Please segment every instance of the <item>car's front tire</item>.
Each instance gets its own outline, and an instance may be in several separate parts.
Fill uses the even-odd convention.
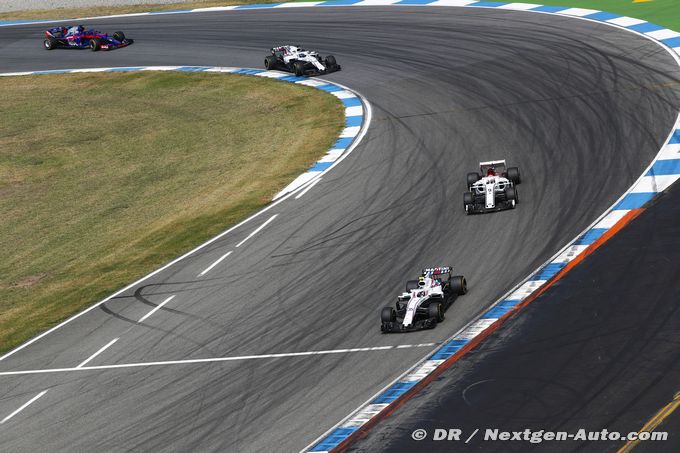
[[[327,69],[333,69],[338,66],[335,58],[333,55],[330,55],[325,58],[325,65]]]
[[[481,179],[479,173],[473,172],[467,174],[467,186],[470,187],[475,183]]]
[[[410,292],[410,291],[418,288],[419,287],[418,282],[418,280],[408,280],[406,284],[406,292]]]
[[[517,189],[513,187],[508,187],[505,192],[506,196],[506,199],[511,202],[513,202],[512,207],[514,208],[516,204],[517,204],[519,200],[518,199]]]
[[[293,63],[293,71],[295,75],[299,77],[304,76],[304,64],[301,62],[297,61]]]
[[[467,214],[471,213],[470,212],[470,208],[474,203],[474,198],[472,193],[470,192],[465,192],[463,198],[464,196],[464,208]]]
[[[384,323],[391,323],[396,321],[396,311],[394,308],[390,307],[384,307],[381,311],[381,322]]]
[[[121,31],[115,31],[112,36],[114,40],[116,40],[122,42],[125,40],[125,34]]]
[[[431,302],[428,307],[428,317],[434,320],[438,323],[444,321],[444,313],[443,304],[439,302]]]

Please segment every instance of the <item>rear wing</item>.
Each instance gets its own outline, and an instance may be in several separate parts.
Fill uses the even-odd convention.
[[[506,160],[497,160],[495,161],[480,162],[480,168],[482,175],[487,173],[488,169],[492,168],[497,173],[502,173],[506,171]]]
[[[451,273],[453,269],[451,266],[447,266],[443,267],[437,267],[425,268],[421,271],[424,276],[429,274],[432,275]]]

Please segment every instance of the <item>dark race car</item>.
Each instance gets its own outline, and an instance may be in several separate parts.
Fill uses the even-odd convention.
[[[81,49],[88,48],[93,51],[104,50],[109,50],[124,47],[132,43],[133,39],[127,39],[122,31],[118,31],[110,35],[91,29],[87,30],[81,25],[67,27],[56,27],[45,31],[45,35],[44,46],[46,50],[51,50],[57,48],[77,48]]]
[[[381,312],[381,329],[382,333],[399,332],[406,332],[418,330],[435,328],[438,323],[444,320],[444,313],[458,296],[466,294],[467,290],[467,284],[464,276],[451,276],[452,267],[424,268],[418,280],[407,281],[406,291],[397,298],[396,307],[384,307]]]

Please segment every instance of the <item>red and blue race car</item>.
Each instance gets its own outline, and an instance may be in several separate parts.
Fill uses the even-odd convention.
[[[84,26],[79,25],[68,27],[56,27],[45,31],[45,35],[44,46],[46,50],[51,50],[57,48],[89,48],[93,51],[103,50],[107,50],[124,47],[132,43],[133,39],[127,39],[122,31],[118,31],[110,35],[92,29],[86,30]]]

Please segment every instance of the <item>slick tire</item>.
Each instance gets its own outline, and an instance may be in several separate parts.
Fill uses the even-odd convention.
[[[92,39],[89,46],[92,51],[95,52],[99,50],[101,46],[101,42],[100,39]]]
[[[117,31],[113,33],[112,37],[116,40],[122,42],[125,40],[125,34],[121,31]]]
[[[444,311],[442,303],[438,302],[432,302],[428,307],[428,317],[434,320],[438,323],[444,321]]]
[[[508,187],[505,192],[506,194],[506,199],[509,201],[514,201],[515,205],[519,202],[518,198],[517,189],[513,187]]]
[[[56,40],[52,38],[49,38],[44,40],[44,48],[47,50],[53,50],[56,46]]]
[[[325,58],[325,63],[326,67],[330,69],[334,69],[337,67],[337,63],[335,57],[332,55],[330,55]]]
[[[467,284],[466,280],[464,276],[452,276],[450,279],[450,288],[452,293],[458,295],[463,295],[467,293]]]
[[[384,307],[381,311],[381,322],[384,323],[391,323],[396,321],[396,312],[394,308],[390,307]]]
[[[509,167],[507,171],[507,178],[515,184],[520,184],[521,182],[521,178],[520,173],[518,167]]]
[[[419,288],[418,287],[418,280],[408,280],[406,284],[406,292],[410,292],[411,290]]]
[[[296,76],[300,77],[304,76],[304,64],[301,62],[297,62],[297,61],[293,63],[293,71],[295,75]]]
[[[467,174],[467,186],[469,187],[481,179],[479,173],[473,172]]]
[[[272,56],[266,56],[264,62],[265,69],[269,70],[273,70],[276,69],[277,65],[277,61],[276,57]]]
[[[470,192],[465,192],[463,197],[464,199],[464,208],[467,214],[470,214],[471,208],[474,203],[474,198],[472,193]]]

